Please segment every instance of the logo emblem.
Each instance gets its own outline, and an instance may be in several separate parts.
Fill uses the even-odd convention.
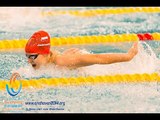
[[[11,87],[10,88],[8,84],[6,84],[6,89],[9,94],[9,95],[14,96],[15,96],[19,94],[22,88],[22,82],[20,81],[21,77],[18,73],[14,73],[11,77],[10,82]],[[16,79],[20,79],[18,80],[19,82],[19,86],[17,91],[15,91],[12,85],[13,85],[13,82],[14,84]]]
[[[42,37],[41,40],[42,41],[46,40],[47,38],[48,40],[48,36],[44,36],[46,37]]]

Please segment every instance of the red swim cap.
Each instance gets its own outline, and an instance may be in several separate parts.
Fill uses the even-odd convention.
[[[27,53],[31,53],[29,54],[33,53],[44,54],[49,54],[50,50],[50,37],[48,33],[44,31],[38,31],[34,33],[28,41],[25,47],[25,52]]]

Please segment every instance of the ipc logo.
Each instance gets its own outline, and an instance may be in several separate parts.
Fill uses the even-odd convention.
[[[6,84],[6,89],[9,94],[9,95],[14,96],[18,95],[20,92],[22,88],[22,82],[20,81],[21,77],[18,73],[14,73],[11,77],[10,82],[11,87],[10,88],[8,84]],[[19,86],[17,91],[16,92],[13,88],[13,86],[12,86],[16,79],[20,79],[18,80],[19,82]]]

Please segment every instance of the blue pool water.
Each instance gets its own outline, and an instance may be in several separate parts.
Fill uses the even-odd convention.
[[[148,112],[160,112],[160,92],[156,89],[160,86],[155,82],[150,83],[146,82],[143,83],[129,83],[109,84],[109,83],[93,85],[67,86],[59,86],[47,87],[43,89],[33,89],[35,88],[22,89],[21,93],[18,96],[12,97],[5,91],[0,91],[0,112],[15,112],[17,111],[7,110],[5,105],[7,101],[22,101],[22,110],[16,112],[67,112],[75,113],[76,112],[84,113],[89,112],[100,112],[104,113],[117,112]],[[52,7],[40,8],[4,8],[0,8],[0,14],[1,18],[0,25],[1,28],[0,33],[0,40],[9,39],[15,39],[28,38],[36,31],[40,29],[48,31],[52,37],[58,37],[94,35],[118,34],[127,33],[144,33],[148,32],[152,33],[156,32],[160,32],[159,21],[160,18],[159,13],[139,13],[116,15],[108,15],[89,17],[80,17],[69,15],[63,15],[43,17],[39,14],[43,11],[56,10],[72,10],[76,9],[80,10],[91,9],[98,9],[93,7],[85,7],[73,8],[69,7],[57,8]],[[42,70],[34,71],[28,63],[24,53],[24,49],[8,50],[10,51],[0,50],[0,80],[8,80],[13,72],[19,72],[24,79],[43,78],[43,77],[47,78],[54,77],[52,78],[69,77],[86,76],[107,75],[141,73],[148,73],[159,72],[160,68],[159,69],[160,49],[159,51],[160,41],[149,41],[147,42],[139,42],[139,52],[135,58],[132,61],[124,63],[119,63],[107,65],[94,65],[74,70],[61,70],[49,67]],[[84,51],[92,53],[117,53],[127,52],[130,47],[132,46],[133,42],[121,42],[117,43],[91,44],[86,45],[54,46],[51,49],[63,52],[65,50],[72,47],[77,47]],[[39,108],[48,108],[53,107],[48,105],[26,105],[26,102],[45,102],[56,101],[54,100],[65,102],[65,104],[59,106],[64,110],[42,110]],[[100,9],[104,9],[106,7],[101,7]]]

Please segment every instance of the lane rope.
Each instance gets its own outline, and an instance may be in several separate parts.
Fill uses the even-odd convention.
[[[160,40],[160,33],[151,33],[153,34],[147,33],[140,33],[138,34],[124,34],[106,35],[97,35],[89,36],[78,36],[60,37],[55,37],[51,38],[51,46],[71,45],[86,44],[92,44],[112,42],[133,42],[137,41],[154,40]],[[0,40],[0,49],[11,49],[24,48],[27,42],[27,39],[16,39],[14,40]]]
[[[48,87],[60,86],[71,85],[85,85],[92,84],[92,85],[100,83],[110,83],[114,84],[116,83],[120,83],[143,82],[155,82],[160,81],[160,75],[159,77],[158,73],[154,73],[150,74],[145,73],[143,74],[126,74],[122,75],[122,74],[103,76],[97,76],[79,77],[61,78],[45,78],[37,79],[25,80],[21,80],[22,84],[22,89],[27,88],[35,88],[40,89]],[[6,88],[5,89],[6,84],[9,84],[9,81],[7,80],[0,80],[0,90],[5,90]],[[13,88],[18,89],[19,85],[19,81],[15,81],[12,85]]]
[[[98,9],[82,10],[59,10],[45,11],[41,12],[41,15],[44,16],[49,16],[62,15],[67,14],[76,16],[85,17],[90,17],[99,15],[103,15],[118,14],[122,14],[135,13],[139,12],[138,13],[142,12],[145,13],[159,13],[160,11],[160,7],[129,7],[125,8],[112,8],[102,9]]]

